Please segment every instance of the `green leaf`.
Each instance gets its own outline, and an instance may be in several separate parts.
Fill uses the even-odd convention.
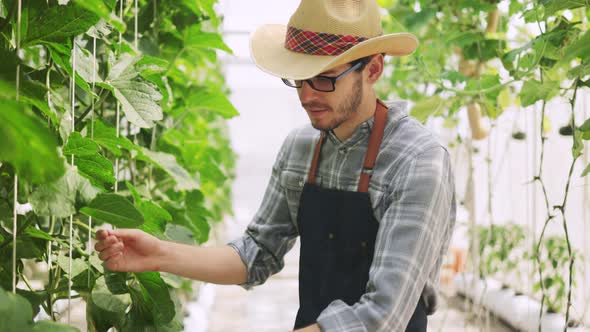
[[[589,132],[590,130],[590,118],[586,120],[578,129],[583,132]]]
[[[226,95],[219,91],[214,91],[206,89],[201,89],[190,93],[191,94],[186,102],[187,106],[192,110],[210,110],[222,116],[223,118],[228,119],[239,115],[238,111],[234,107],[229,100]]]
[[[589,163],[583,171],[581,175],[581,177],[584,177],[590,173],[590,165]]]
[[[111,224],[117,227],[126,228],[134,228],[144,223],[144,219],[140,212],[124,197],[113,193],[99,194],[87,207],[84,207],[79,211],[86,215],[94,218],[98,221]]]
[[[31,306],[27,300],[21,296],[10,293],[1,288],[0,289],[0,318],[0,331],[13,332],[30,331],[33,325],[33,318]]]
[[[64,70],[71,77],[73,73],[72,71],[72,67],[70,62],[71,46],[70,42],[62,44],[49,42],[44,42],[44,44],[48,49],[51,57],[55,64]],[[95,95],[87,81],[85,81],[82,77],[79,72],[76,71],[75,80],[77,86],[81,88],[86,92],[92,95]]]
[[[162,152],[157,152],[144,148],[142,148],[141,152],[143,156],[138,156],[138,159],[143,159],[150,162],[170,175],[175,181],[177,190],[189,190],[196,189],[200,186],[199,182],[192,177],[185,169],[178,164],[174,155]]]
[[[161,277],[159,273],[155,272],[142,272],[140,273],[134,273],[141,288],[142,300],[145,306],[149,309],[154,321],[158,325],[162,325],[171,321],[175,315],[175,307],[169,293],[168,287]]]
[[[93,13],[72,4],[65,6],[49,6],[49,8],[38,10],[38,16],[29,18],[29,28],[25,37],[22,42],[23,47],[36,44],[47,41],[60,42],[72,37],[83,33],[98,22],[99,18]]]
[[[106,284],[109,290],[113,294],[125,294],[130,292],[127,286],[127,272],[119,272],[106,270],[104,275]]]
[[[207,219],[211,214],[206,209],[203,205],[204,203],[204,197],[202,193],[197,190],[186,193],[185,202],[187,216],[190,220],[192,225],[198,232],[193,232],[195,237],[199,243],[203,243],[207,242],[209,236],[210,230],[210,226]]]
[[[566,47],[563,51],[563,55],[562,62],[568,63],[572,60],[576,58],[580,58],[585,63],[590,62],[590,31],[586,31],[585,33],[570,45]]]
[[[548,101],[559,93],[559,82],[552,81],[546,80],[542,83],[536,80],[526,80],[523,86],[519,95],[521,99],[522,106],[528,106],[532,105],[538,101],[543,100]]]
[[[41,320],[36,322],[33,328],[32,332],[73,332],[80,331],[79,329],[72,326],[67,325],[48,320]]]
[[[76,68],[76,73],[81,76],[83,80],[89,83],[97,82],[101,81],[98,71],[98,62],[95,67],[94,61],[93,54],[87,50],[79,46],[75,42],[75,46]],[[70,65],[72,65],[72,59],[70,56]]]
[[[129,151],[136,150],[140,147],[135,146],[130,140],[123,136],[117,137],[116,132],[116,128],[109,126],[100,120],[94,121],[94,136],[93,141],[97,143],[101,146],[107,149],[120,158],[122,155],[121,147]]]
[[[171,223],[166,225],[165,234],[167,238],[175,242],[182,243],[190,245],[195,245],[194,232],[185,226],[178,224],[173,224]]]
[[[66,165],[66,172],[61,178],[56,181],[37,187],[30,197],[30,202],[35,213],[39,216],[53,216],[59,218],[64,218],[76,213],[75,204],[77,194],[85,202],[92,200],[97,194],[99,190],[91,185],[89,181],[83,177],[78,173],[77,168]]]
[[[469,79],[464,90],[468,93],[478,95],[476,96],[482,95],[491,102],[495,103],[502,89],[505,88],[501,84],[499,75],[481,75],[480,79],[475,78]]]
[[[24,105],[13,100],[4,99],[0,97],[0,103],[3,109],[0,113],[0,143],[0,161],[10,163],[16,170],[17,174],[30,183],[45,183],[53,181],[61,177],[65,171],[63,161],[58,154],[56,139],[41,120],[32,114]]]
[[[419,121],[424,123],[431,117],[442,112],[444,109],[444,100],[437,95],[434,95],[419,101],[414,106],[410,111],[410,115],[415,118]]]
[[[543,0],[539,2],[545,7],[545,15],[544,20],[553,15],[557,13],[556,12],[567,9],[573,9],[581,7],[588,5],[587,0]]]
[[[123,33],[126,29],[126,24],[116,15],[112,11],[104,2],[103,0],[76,0],[75,3],[81,7],[83,7],[87,10],[92,12],[109,23],[117,30]]]
[[[82,156],[74,158],[74,163],[78,168],[79,173],[90,181],[94,185],[103,189],[107,189],[115,183],[114,171],[112,162],[101,155],[97,153],[93,155]]]
[[[84,137],[78,132],[73,132],[69,137],[66,145],[63,151],[66,156],[70,155],[79,156],[88,156],[96,154],[99,148],[97,144],[92,140]]]
[[[155,125],[154,121],[160,121],[163,117],[162,110],[158,102],[162,99],[162,96],[152,83],[137,77],[137,72],[134,65],[141,59],[124,53],[112,66],[108,76],[105,81],[108,84],[102,83],[97,84],[109,90],[110,90],[120,103],[127,119],[136,126],[143,128],[150,128]]]
[[[72,264],[71,277],[73,278],[81,273],[88,268],[87,264],[83,259],[79,258],[72,259]],[[69,274],[69,263],[70,259],[61,252],[57,258],[57,263],[60,268],[65,272],[63,273]]]
[[[582,131],[576,129],[573,134],[574,142],[573,141],[572,153],[574,158],[578,158],[582,153],[584,146],[582,139],[583,132],[580,132]]]
[[[120,331],[125,321],[125,313],[131,302],[129,294],[114,295],[108,290],[104,277],[100,277],[96,281],[95,285],[89,298],[88,311],[88,323],[95,328],[96,331],[106,331],[112,327],[116,327]]]
[[[203,32],[198,25],[194,25],[187,29],[184,35],[184,47],[189,50],[194,49],[218,49],[226,52],[230,54],[233,54],[232,50],[227,46],[220,35],[216,33]]]

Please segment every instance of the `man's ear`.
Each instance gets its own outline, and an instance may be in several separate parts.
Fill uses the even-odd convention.
[[[370,60],[366,65],[366,69],[368,73],[367,79],[368,83],[373,84],[375,84],[382,74],[383,73],[384,65],[384,58],[382,54],[378,54],[373,56],[372,56]]]

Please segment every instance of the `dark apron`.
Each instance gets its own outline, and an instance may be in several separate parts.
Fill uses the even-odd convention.
[[[295,330],[315,323],[320,313],[334,300],[339,299],[350,305],[357,303],[366,290],[379,225],[373,214],[371,202],[368,192],[368,186],[373,167],[382,138],[387,115],[387,108],[378,100],[375,115],[375,123],[369,139],[369,144],[359,182],[358,191],[346,191],[322,188],[315,184],[315,180],[321,147],[325,139],[326,133],[322,132],[316,147],[308,178],[301,195],[297,220],[301,244],[299,268],[299,301],[300,305],[295,322]],[[420,300],[406,330],[419,332],[426,331],[427,320],[424,302]]]

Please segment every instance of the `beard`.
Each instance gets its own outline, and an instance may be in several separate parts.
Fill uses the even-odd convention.
[[[311,124],[316,130],[330,131],[340,126],[344,122],[350,118],[353,114],[357,112],[362,100],[362,91],[363,85],[362,76],[359,75],[352,87],[350,92],[346,96],[337,106],[331,110],[333,118],[326,124],[321,124],[312,122]],[[329,108],[328,106],[315,103],[305,104],[307,106]]]

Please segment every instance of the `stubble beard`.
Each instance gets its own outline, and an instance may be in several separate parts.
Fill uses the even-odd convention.
[[[347,96],[333,111],[335,118],[326,125],[320,125],[316,123],[311,123],[313,127],[318,130],[329,131],[339,127],[343,123],[350,118],[353,114],[357,112],[362,100],[362,86],[363,88],[362,76],[359,76],[354,83],[350,93]]]

